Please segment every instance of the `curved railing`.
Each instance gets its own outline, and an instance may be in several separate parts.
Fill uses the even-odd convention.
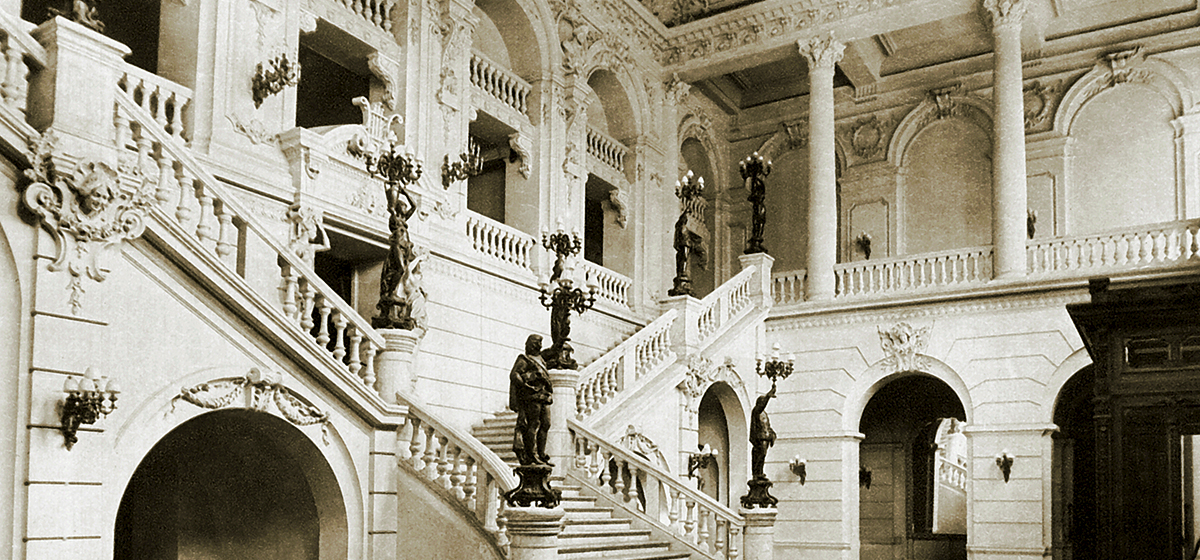
[[[1086,274],[1104,269],[1114,269],[1169,266],[1200,258],[1200,220],[1187,220],[1128,228],[1123,231],[1082,236],[1030,241],[1027,247],[1028,270],[1029,276],[1037,276]]]
[[[175,204],[174,220],[176,225],[252,286],[258,286],[263,299],[278,305],[278,310],[373,392],[376,379],[373,357],[385,346],[384,340],[357,311],[344,301],[296,254],[285,246],[215,178],[195,160],[184,146],[126,94],[116,94],[116,148],[123,152],[136,154],[138,170],[157,184],[157,198],[163,208]],[[272,259],[278,268],[262,277],[249,277],[264,272],[263,267],[246,267],[244,251],[247,245],[241,237],[251,234],[256,237],[255,244],[274,252]]]
[[[471,56],[469,69],[471,83],[510,107],[522,114],[527,114],[527,99],[532,87],[529,83],[511,71],[492,61],[478,51],[473,51]]]
[[[468,210],[466,214],[466,232],[474,250],[490,258],[515,265],[528,270],[532,270],[534,254],[537,244],[534,237],[509,226],[500,223]]]
[[[423,410],[419,404],[408,400],[401,394],[397,398],[409,407],[404,425],[398,431],[398,441],[408,443],[397,448],[399,463],[410,468],[419,476],[441,488],[448,498],[472,513],[488,532],[496,536],[498,546],[503,549],[508,542],[503,526],[498,521],[503,492],[516,488],[518,483],[509,466],[477,439],[442,423],[433,415]]]
[[[750,296],[751,282],[758,268],[752,265],[747,267],[701,300],[701,306],[697,314],[693,332],[697,334],[699,343],[702,345],[723,327],[735,321],[743,311],[752,306],[753,302]]]
[[[992,250],[990,246],[881,259],[875,259],[838,264],[833,268],[836,279],[836,298],[868,296],[938,287],[949,287],[985,283],[992,278]]]
[[[745,525],[743,517],[710,497],[684,484],[674,476],[624,448],[610,443],[572,418],[568,423],[574,459],[568,466],[569,471],[580,481],[634,511],[640,511],[661,529],[708,556],[720,559],[737,559],[743,547],[742,538]]]
[[[674,361],[675,355],[671,348],[670,332],[678,315],[677,310],[669,310],[582,370],[576,392],[577,416],[582,419],[590,415],[624,388],[626,384],[641,378],[655,369]]]
[[[596,158],[606,165],[622,173],[625,171],[625,161],[628,149],[623,143],[591,127],[588,127],[586,140],[588,153]]]
[[[598,287],[597,297],[601,298],[622,306],[629,306],[629,291],[632,285],[632,280],[626,276],[594,263],[584,260],[582,266],[590,281],[595,283]]]

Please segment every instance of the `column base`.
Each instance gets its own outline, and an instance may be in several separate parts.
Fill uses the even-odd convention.
[[[557,507],[561,499],[561,490],[551,489],[549,478],[553,467],[546,465],[527,465],[513,468],[520,479],[520,486],[503,494],[503,496],[508,506],[530,507],[536,504],[542,508],[550,509]]]
[[[763,508],[774,508],[779,501],[769,493],[769,489],[774,483],[764,476],[760,478],[757,477],[748,481],[749,493],[741,498],[741,506],[746,509]]]

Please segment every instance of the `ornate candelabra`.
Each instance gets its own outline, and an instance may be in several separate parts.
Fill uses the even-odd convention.
[[[115,410],[118,396],[120,392],[115,381],[111,381],[105,376],[98,376],[95,368],[88,367],[81,379],[70,375],[64,383],[63,391],[66,395],[61,412],[61,430],[64,436],[66,447],[69,451],[78,440],[77,432],[81,425],[93,423]]]
[[[582,240],[577,231],[569,235],[564,231],[560,219],[556,232],[552,234],[543,229],[542,236],[542,247],[555,253],[556,257],[551,276],[547,278],[543,277],[539,283],[541,304],[551,311],[551,333],[552,345],[543,352],[547,367],[553,369],[577,369],[577,363],[571,355],[573,350],[569,344],[570,324],[570,312],[582,313],[593,306],[598,287],[594,282],[585,279],[586,288],[575,287],[574,268],[567,265],[566,258],[578,253],[582,247]]]
[[[706,253],[703,236],[703,221],[706,202],[703,198],[704,181],[702,177],[695,177],[692,171],[688,170],[682,179],[676,183],[675,193],[681,202],[681,214],[676,223],[673,244],[676,254],[676,276],[673,281],[673,288],[668,291],[669,296],[692,295],[691,281],[688,272],[689,258],[695,255],[699,260],[699,264],[703,266]]]
[[[795,359],[793,354],[789,354],[786,362],[780,359],[780,346],[774,343],[770,357],[765,360],[761,355],[757,356],[756,361],[756,373],[761,376],[768,378],[772,381],[772,389],[774,389],[778,380],[784,380],[793,373]]]
[[[720,451],[713,449],[708,443],[698,447],[700,452],[688,454],[688,472],[687,477],[697,479],[697,490],[704,491],[704,482],[697,472],[700,470],[716,464],[716,459]]]
[[[756,373],[773,381],[770,392],[758,397],[751,413],[750,440],[753,478],[748,481],[749,493],[741,498],[742,506],[747,509],[757,507],[775,507],[777,499],[769,494],[769,489],[773,484],[764,471],[766,453],[775,442],[776,434],[770,425],[766,409],[770,399],[775,397],[777,381],[788,378],[793,371],[795,357],[790,354],[786,362],[779,359],[779,347],[776,343],[769,359],[765,360],[759,355],[756,360]]]
[[[762,244],[766,218],[765,199],[765,177],[771,173],[772,165],[771,160],[766,160],[756,152],[739,163],[740,173],[750,193],[748,199],[752,204],[752,230],[744,254],[763,253],[768,252]]]
[[[420,291],[418,277],[411,269],[416,257],[416,252],[408,234],[407,221],[415,212],[416,206],[406,187],[418,181],[422,173],[421,162],[410,152],[400,153],[395,141],[389,141],[388,147],[377,154],[367,156],[367,169],[374,176],[383,178],[389,213],[389,227],[391,231],[388,257],[384,260],[380,283],[380,298],[377,307],[380,314],[372,319],[372,327],[412,330],[417,326],[417,322],[412,316],[412,296]]]
[[[467,151],[458,156],[461,161],[451,162],[449,155],[445,156],[442,168],[442,179],[444,188],[449,188],[450,184],[478,175],[482,172],[483,161],[480,146],[472,137],[468,136]]]
[[[301,67],[298,62],[289,61],[286,54],[281,54],[267,61],[265,66],[260,62],[256,67],[256,73],[252,80],[252,89],[255,106],[258,109],[266,98],[281,91],[287,86],[296,86],[300,78]]]

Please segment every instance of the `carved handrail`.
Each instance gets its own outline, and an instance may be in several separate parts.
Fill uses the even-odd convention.
[[[509,226],[468,210],[466,214],[466,233],[472,244],[474,250],[490,258],[513,264],[527,270],[532,270],[534,253],[537,243],[534,237]]]
[[[0,84],[0,97],[6,107],[22,113],[25,111],[28,91],[28,75],[30,71],[45,68],[47,61],[47,54],[44,47],[27,32],[32,25],[0,9],[0,29],[5,39],[2,47],[4,58],[4,73],[3,80]]]
[[[720,329],[738,318],[743,311],[752,306],[750,295],[751,282],[758,269],[752,265],[745,268],[702,299],[692,332],[696,332],[700,345],[705,342]]]
[[[469,70],[471,83],[485,92],[522,114],[527,114],[527,98],[533,86],[510,70],[491,60],[478,50],[473,50],[470,61]]]
[[[901,292],[937,287],[947,287],[988,282],[992,276],[992,246],[983,246],[897,257],[865,260],[835,265],[836,288],[835,297],[841,298]]]
[[[772,274],[772,290],[775,303],[779,305],[801,302],[805,300],[805,284],[807,273],[805,269],[777,272]]]
[[[603,163],[623,174],[625,170],[625,160],[629,150],[622,142],[590,126],[587,130],[587,150],[589,154],[595,157]]]
[[[375,383],[374,355],[386,346],[384,340],[354,308],[344,301],[294,252],[286,247],[216,179],[174,138],[128,96],[117,94],[116,99],[116,146],[124,154],[135,148],[135,169],[144,174],[156,177],[158,202],[165,208],[176,202],[174,217],[179,227],[189,233],[218,259],[253,286],[269,285],[259,289],[265,300],[279,304],[278,310],[373,392]],[[274,253],[279,268],[277,277],[253,278],[247,277],[263,271],[239,265],[245,255],[237,254],[248,244],[237,241],[245,232],[254,233],[261,244]]]
[[[443,423],[414,400],[408,399],[402,394],[398,394],[396,399],[409,406],[405,423],[398,431],[397,456],[400,464],[408,466],[416,473],[446,493],[448,497],[472,513],[488,532],[496,536],[498,545],[502,548],[506,545],[506,534],[496,520],[501,509],[502,493],[517,487],[518,482],[510,466],[504,463],[499,456],[476,438]]]
[[[608,494],[625,508],[641,512],[660,528],[708,556],[721,559],[737,559],[743,547],[741,539],[745,525],[743,517],[710,497],[686,485],[674,476],[619,445],[615,445],[571,418],[566,429],[570,432],[574,459],[567,467],[578,479],[599,492]]]
[[[631,383],[663,365],[672,363],[676,358],[671,348],[670,333],[679,312],[671,309],[591,363],[580,372],[576,395],[577,416],[582,419],[588,416]]]
[[[182,143],[185,138],[183,113],[193,98],[193,90],[134,66],[126,64],[121,77],[118,81],[118,90],[136,103],[157,122],[160,127],[168,131],[175,140]]]
[[[340,0],[341,4],[352,11],[371,25],[390,33],[392,26],[392,10],[397,0]]]
[[[632,285],[632,280],[628,277],[597,264],[584,260],[581,265],[589,278],[600,287],[596,296],[622,306],[629,306],[629,291]]]
[[[1112,269],[1169,266],[1200,258],[1200,220],[1185,220],[1141,226],[1105,233],[1030,241],[1027,245],[1028,273],[1032,276],[1063,274],[1088,274],[1100,269]]]

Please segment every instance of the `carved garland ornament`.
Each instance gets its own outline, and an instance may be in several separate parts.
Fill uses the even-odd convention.
[[[856,156],[865,160],[872,160],[882,157],[886,150],[888,138],[886,129],[888,123],[881,122],[877,115],[872,115],[854,122],[850,136],[850,144]]]
[[[917,371],[926,371],[929,367],[928,360],[921,355],[926,349],[930,327],[925,327],[917,329],[906,323],[901,322],[886,330],[877,328],[881,346],[886,356],[883,362],[892,372]]]
[[[60,175],[55,168],[52,155],[56,139],[52,131],[31,140],[32,167],[23,173],[32,182],[23,188],[22,201],[26,208],[38,216],[41,224],[53,237],[58,249],[56,259],[47,267],[51,272],[66,268],[71,274],[69,303],[73,314],[80,313],[84,275],[97,282],[104,281],[109,270],[100,262],[105,252],[123,241],[135,239],[143,233],[146,216],[156,202],[153,182],[143,181],[137,191],[129,192],[122,189],[116,172],[105,163],[86,159],[79,161],[70,176]]]
[[[723,381],[735,388],[742,387],[742,382],[734,367],[733,359],[727,356],[723,364],[717,367],[708,359],[694,354],[688,362],[688,369],[683,380],[677,387],[687,398],[686,410],[693,414],[697,413],[700,401],[706,389],[714,383],[719,381]]]
[[[272,403],[279,415],[294,425],[300,427],[321,424],[323,442],[328,445],[329,414],[300,400],[292,391],[283,386],[281,373],[264,373],[257,368],[252,368],[245,376],[219,379],[180,389],[180,393],[171,400],[171,414],[175,411],[176,403],[181,400],[202,408],[213,410],[228,408],[244,408],[267,412]]]

